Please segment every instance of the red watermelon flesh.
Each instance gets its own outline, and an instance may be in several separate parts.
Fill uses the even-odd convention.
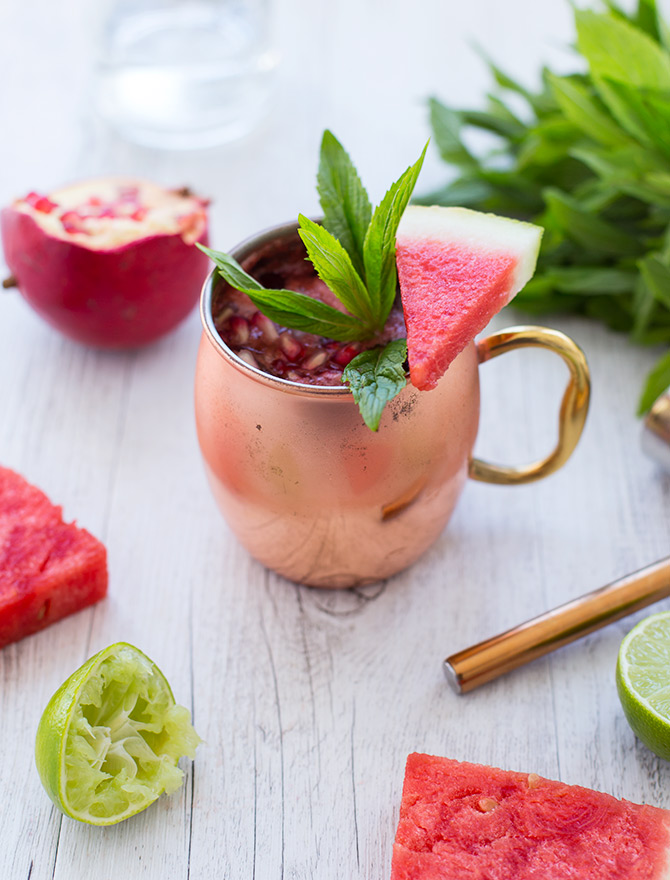
[[[50,624],[101,599],[106,595],[108,583],[105,546],[85,530],[63,522],[61,508],[53,505],[42,492],[11,470],[0,467],[0,648],[44,628]]]
[[[459,208],[410,206],[405,212],[399,226],[396,243],[396,260],[406,326],[411,383],[421,390],[433,389],[452,361],[490,320],[530,279],[534,271],[542,234],[542,229],[532,224]]]
[[[670,811],[620,800],[606,794],[530,775],[414,753],[407,760],[399,823],[394,846],[391,880],[532,880],[662,880],[670,875]]]

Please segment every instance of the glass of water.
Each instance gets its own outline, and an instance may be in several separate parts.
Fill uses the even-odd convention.
[[[261,119],[268,106],[276,60],[271,35],[270,0],[108,0],[101,25],[99,58],[95,81],[95,98],[99,114],[126,138],[142,145],[170,149],[188,149],[214,146],[245,135]]]

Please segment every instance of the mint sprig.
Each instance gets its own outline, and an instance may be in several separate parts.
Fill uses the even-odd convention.
[[[385,405],[402,391],[408,381],[404,365],[407,358],[407,349],[406,338],[390,341],[385,347],[377,347],[363,352],[355,357],[344,370],[343,381],[348,383],[365,422],[372,431],[377,431]]]
[[[339,310],[326,306],[315,309],[307,306],[304,294],[283,290],[267,290],[251,278],[233,258],[226,254],[200,246],[216,263],[222,277],[232,286],[248,294],[259,309],[276,321],[278,310],[273,304],[276,299],[282,315],[281,322],[284,326],[327,336],[339,341],[371,339],[383,329],[395,299],[397,280],[395,257],[395,239],[401,216],[410,199],[425,157],[427,143],[420,157],[389,189],[378,208],[372,213],[368,196],[347,153],[331,132],[325,131],[322,141],[319,171],[319,192],[324,219],[321,227],[301,214],[299,220],[299,232],[318,275],[329,287],[347,311],[344,321],[332,315]],[[324,321],[332,327],[323,333]],[[353,332],[354,322],[359,329]]]
[[[321,225],[300,214],[298,232],[306,248],[307,256],[317,273],[343,306],[344,312],[299,292],[283,289],[266,289],[247,273],[231,255],[198,245],[215,263],[222,278],[231,286],[247,294],[257,308],[269,318],[286,327],[312,333],[339,341],[370,341],[383,330],[396,297],[397,279],[395,244],[398,225],[414,189],[426,154],[427,143],[418,160],[393,183],[374,212],[368,195],[348,154],[330,131],[325,131],[322,139],[317,184],[323,218]],[[343,382],[348,383],[365,421],[373,430],[377,430],[384,405],[407,384],[403,365],[407,355],[406,340],[398,340],[382,348],[374,348],[355,357],[344,371]]]
[[[462,206],[529,220],[546,228],[535,276],[515,299],[515,307],[536,314],[561,311],[587,315],[629,335],[635,343],[670,346],[670,29],[661,17],[657,0],[639,0],[632,11],[626,11],[614,0],[606,0],[604,12],[575,9],[577,45],[587,71],[564,76],[544,69],[540,90],[527,89],[488,62],[499,94],[489,95],[486,109],[458,110],[431,99],[430,110],[434,139],[444,160],[458,169],[458,176],[437,192],[421,198],[420,203]],[[642,414],[670,382],[670,353],[650,373],[638,402]],[[498,138],[490,154],[477,154],[467,147],[472,129],[484,130]]]

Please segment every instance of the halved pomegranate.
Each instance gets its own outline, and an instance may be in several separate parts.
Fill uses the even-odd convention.
[[[209,259],[195,246],[195,242],[207,243],[207,201],[193,195],[188,189],[166,190],[148,181],[112,178],[84,182],[43,195],[32,192],[0,213],[0,226],[6,262],[13,276],[9,284],[16,284],[29,304],[54,327],[79,342],[106,348],[133,347],[149,343],[173,329],[194,307],[209,269]]]

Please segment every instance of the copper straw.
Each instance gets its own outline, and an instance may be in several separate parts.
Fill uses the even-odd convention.
[[[466,693],[514,669],[561,647],[610,623],[662,599],[670,596],[670,556],[607,585],[569,602],[496,636],[452,655],[444,661],[444,671],[450,685],[458,693]]]

